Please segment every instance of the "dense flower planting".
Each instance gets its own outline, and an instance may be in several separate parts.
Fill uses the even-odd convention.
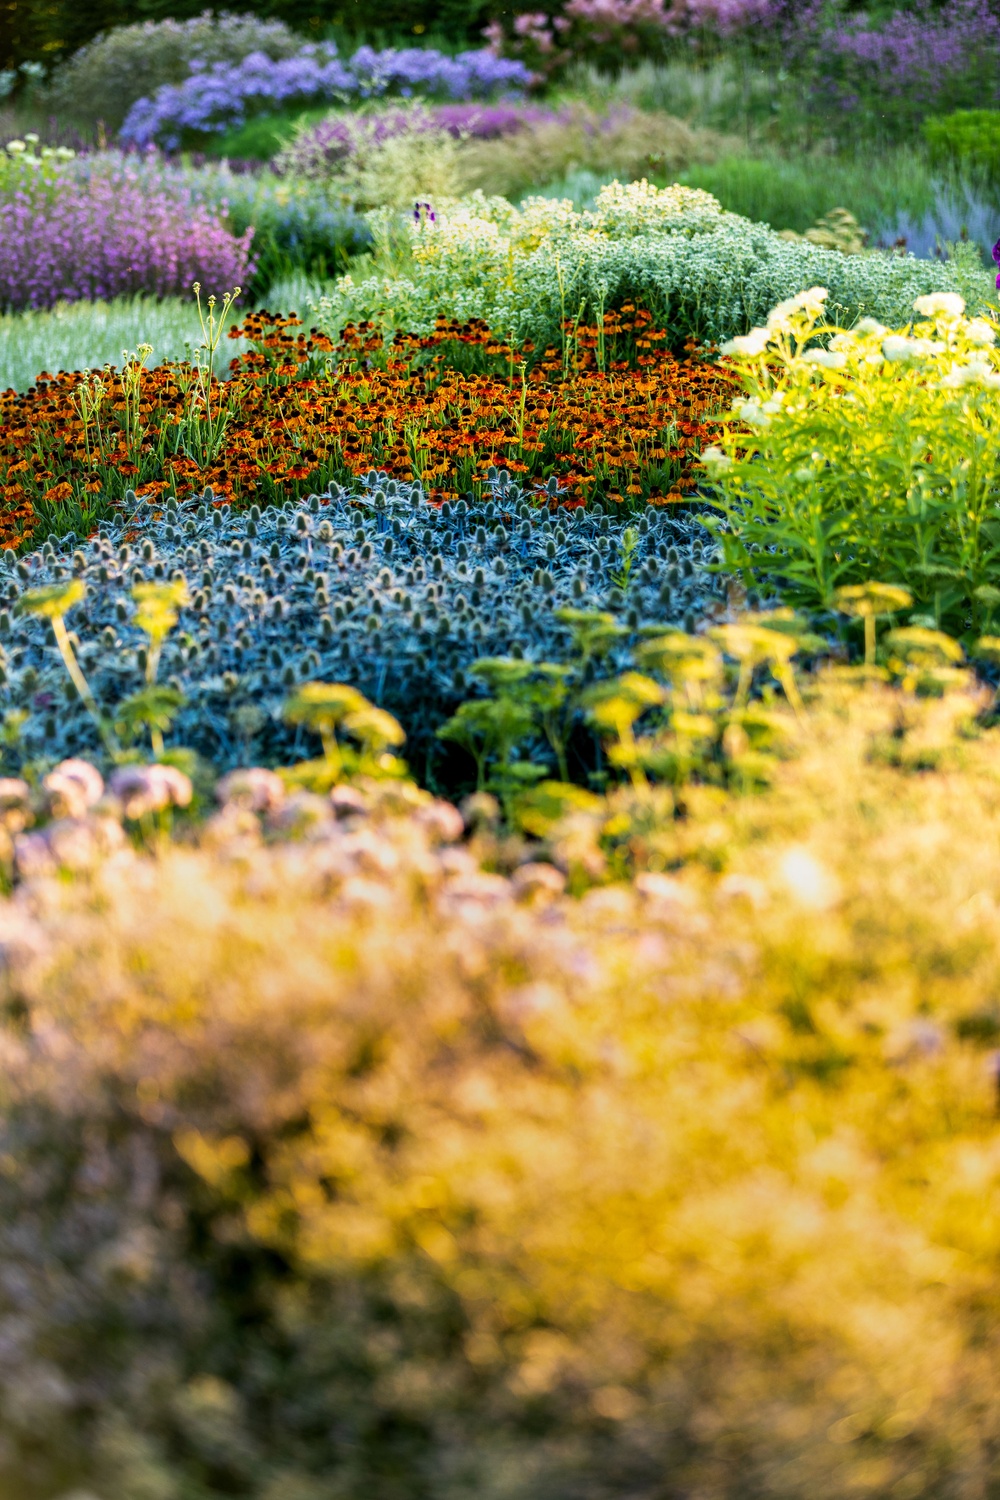
[[[173,149],[187,136],[219,133],[242,123],[249,113],[313,102],[371,99],[389,93],[438,95],[457,100],[523,87],[531,78],[526,68],[516,61],[497,58],[487,50],[463,52],[452,58],[430,49],[377,50],[365,45],[343,60],[332,43],[306,45],[295,57],[275,60],[263,53],[250,53],[235,66],[223,63],[194,68],[184,83],[161,86],[152,97],[136,101],[119,131],[122,141],[143,145],[156,141]]]
[[[388,248],[371,275],[342,277],[335,294],[320,302],[329,325],[367,318],[430,333],[442,306],[461,319],[481,318],[493,328],[542,345],[558,338],[561,321],[576,314],[594,323],[603,309],[631,300],[650,309],[676,348],[687,339],[722,341],[764,320],[775,304],[818,283],[828,287],[831,306],[846,325],[867,314],[896,327],[908,321],[916,295],[957,290],[953,265],[879,252],[853,255],[807,243],[792,243],[771,229],[728,212],[709,193],[675,184],[662,190],[644,181],[608,184],[596,195],[593,208],[577,213],[569,202],[530,197],[517,208],[505,199],[474,192],[458,202],[440,206],[433,219],[409,220],[409,259],[396,255],[397,215],[387,212],[370,215],[377,241]],[[991,289],[985,274],[971,295],[984,302]]]
[[[895,12],[882,22],[862,15],[841,20],[822,35],[822,62],[816,86],[847,120],[853,113],[877,126],[883,116],[891,130],[901,131],[932,111],[997,103],[996,65],[1000,54],[1000,19],[986,0],[949,0],[944,6],[919,5]]]
[[[484,32],[497,55],[521,60],[539,76],[550,79],[574,62],[587,61],[608,68],[620,67],[622,61],[669,55],[681,45],[687,54],[717,50],[720,40],[769,32],[784,18],[786,6],[779,0],[568,0],[553,13],[528,11],[492,21]]]
[[[102,525],[92,542],[56,538],[14,565],[12,551],[0,555],[0,640],[4,662],[0,707],[14,714],[6,749],[8,767],[102,748],[89,707],[65,677],[46,619],[17,611],[23,594],[73,581],[87,592],[68,614],[94,702],[111,723],[141,686],[149,662],[146,635],[133,617],[132,589],[184,580],[176,630],[163,643],[159,672],[180,698],[174,706],[172,742],[192,747],[220,770],[256,759],[278,764],[302,748],[302,735],[282,718],[282,701],[295,685],[318,675],[352,683],[403,722],[414,771],[443,773],[444,749],[434,734],[477,685],[469,670],[478,658],[511,655],[557,664],[592,681],[621,670],[650,626],[694,626],[724,613],[728,584],[710,571],[714,549],[694,513],[653,507],[639,517],[558,506],[554,493],[527,494],[502,471],[485,480],[483,503],[429,505],[422,489],[375,474],[349,488],[314,497],[302,509],[217,506],[210,495],[159,510],[130,498],[118,523]],[[596,765],[593,731],[563,693],[561,712],[573,775],[583,776]],[[453,774],[468,779],[473,762],[457,765],[452,754]],[[521,738],[532,738],[533,722],[522,714]]]
[[[300,129],[280,150],[272,166],[281,172],[327,183],[330,188],[372,208],[405,207],[416,199],[431,199],[443,209],[462,195],[477,190],[514,201],[540,184],[558,182],[569,173],[592,172],[630,182],[649,175],[672,176],[699,163],[711,162],[733,145],[716,132],[694,128],[671,114],[637,110],[624,104],[600,111],[575,101],[555,109],[514,105],[428,107],[417,105],[359,115],[336,114]]]
[[[322,275],[340,270],[346,257],[370,245],[371,229],[350,202],[304,177],[240,171],[226,163],[196,164],[189,160],[169,160],[153,147],[139,154],[110,149],[78,155],[31,150],[12,155],[9,142],[5,159],[0,157],[0,202],[9,204],[11,232],[25,227],[27,214],[35,213],[31,227],[48,236],[47,247],[29,252],[26,242],[8,258],[7,275],[13,307],[34,289],[50,303],[58,296],[77,301],[94,294],[88,288],[105,286],[90,258],[97,253],[86,234],[75,231],[87,222],[93,199],[106,207],[108,197],[124,191],[132,222],[121,228],[108,224],[103,236],[122,238],[121,267],[106,285],[119,286],[131,266],[131,283],[125,290],[156,294],[165,286],[161,263],[169,266],[183,224],[187,249],[178,262],[176,283],[165,283],[171,292],[189,296],[193,278],[216,292],[239,283],[248,297],[264,296],[273,279],[297,267]],[[214,225],[208,241],[224,243],[227,230],[243,245],[253,244],[253,258],[230,253],[227,272],[220,277],[203,243],[209,221]],[[59,224],[66,221],[74,256],[56,281],[52,267],[67,248]],[[149,223],[157,227],[157,233],[141,253],[124,251]],[[163,223],[167,211],[175,221],[174,228]]]
[[[205,1495],[480,1500],[657,1500],[680,1493],[712,1500],[868,1500],[989,1493],[996,1428],[997,1093],[997,731],[962,740],[938,724],[966,720],[977,704],[964,690],[939,700],[831,675],[812,699],[809,734],[768,797],[689,796],[672,874],[603,885],[600,867],[568,896],[573,862],[539,863],[536,846],[464,833],[457,810],[403,786],[362,784],[303,796],[266,771],[225,780],[199,846],[158,842],[150,859],[129,841],[183,811],[184,782],[138,764],[105,789],[91,765],[60,765],[36,784],[3,782],[3,859],[19,890],[1,901],[4,1084],[0,1101],[0,1307],[7,1344],[0,1372],[0,1482],[14,1494]],[[944,760],[926,770],[929,739]]]
[[[869,318],[846,330],[826,313],[827,292],[821,286],[776,307],[764,325],[724,346],[745,379],[745,394],[734,401],[733,424],[703,456],[725,521],[719,528],[730,565],[748,577],[769,576],[787,601],[815,612],[831,607],[837,589],[875,579],[904,582],[918,604],[922,624],[975,633],[994,631],[1000,598],[996,583],[1000,559],[996,500],[1000,457],[996,396],[1000,381],[995,321],[968,317],[957,293],[916,298],[913,323],[894,331]]]
[[[691,468],[708,432],[701,420],[723,401],[729,378],[705,360],[675,360],[647,314],[632,307],[606,317],[600,326],[569,328],[564,349],[549,349],[527,370],[524,353],[508,348],[481,326],[442,323],[428,338],[398,337],[384,350],[382,335],[370,329],[347,330],[340,342],[298,331],[298,319],[255,315],[233,331],[252,340],[229,381],[194,391],[192,368],[167,364],[146,372],[134,364],[119,372],[45,376],[30,393],[1,396],[0,467],[7,538],[31,531],[33,513],[48,520],[60,505],[116,503],[128,487],[143,495],[187,494],[209,482],[220,499],[265,502],[347,481],[376,467],[399,479],[419,479],[436,501],[480,494],[489,468],[499,463],[526,482],[553,482],[566,502],[606,499],[621,505],[679,501],[693,484]]]
[[[251,253],[252,229],[235,236],[216,207],[197,201],[184,177],[114,153],[70,162],[8,152],[0,167],[0,309],[48,308],[60,300],[103,299],[139,292],[160,296],[187,294],[196,279],[212,294],[248,282],[255,268]]]
[[[250,53],[262,53],[275,60],[296,56],[302,49],[302,39],[281,21],[244,14],[206,12],[186,19],[145,20],[113,28],[98,35],[58,66],[45,88],[44,103],[48,110],[87,122],[103,121],[107,131],[117,132],[133,103],[165,84],[180,84],[191,72],[192,64],[237,66]]]

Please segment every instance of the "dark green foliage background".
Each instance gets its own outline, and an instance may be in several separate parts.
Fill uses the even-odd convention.
[[[278,19],[304,34],[319,39],[336,30],[376,41],[449,43],[456,47],[481,44],[481,29],[494,17],[515,13],[526,7],[497,0],[383,0],[376,9],[362,0],[235,0],[214,9]],[[76,0],[0,0],[0,66],[9,67],[25,61],[40,61],[50,65],[69,56],[103,30],[147,20],[187,19],[201,14],[207,8],[203,0],[88,0],[83,6]],[[532,0],[532,9],[556,11],[559,5]],[[373,31],[372,22],[377,15],[378,32]]]
[[[556,14],[562,9],[560,0],[382,0],[376,9],[365,0],[236,0],[211,8],[281,20],[302,33],[317,39],[340,31],[348,38],[400,44],[408,40],[460,48],[480,44],[482,28],[491,20],[529,11]],[[188,19],[206,10],[205,0],[87,0],[82,6],[78,0],[0,0],[0,67],[11,67],[26,61],[41,61],[50,66],[68,57],[101,31],[145,20]],[[864,9],[874,15],[893,10],[914,8],[912,0],[862,5],[860,0],[833,0],[830,10]],[[792,16],[807,0],[786,0]],[[377,29],[371,24],[377,15]]]

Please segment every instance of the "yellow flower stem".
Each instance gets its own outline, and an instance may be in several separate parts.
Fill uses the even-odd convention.
[[[112,756],[118,756],[118,747],[106,724],[75,656],[70,638],[61,615],[53,615],[51,619],[53,633],[65,667],[80,697],[97,728],[103,742]]]

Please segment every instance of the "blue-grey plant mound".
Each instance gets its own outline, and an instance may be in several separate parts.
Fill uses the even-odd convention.
[[[133,623],[132,588],[139,582],[185,577],[190,598],[163,650],[158,678],[185,696],[167,741],[195,749],[220,771],[243,764],[282,763],[315,751],[315,744],[284,722],[282,706],[294,684],[314,679],[346,681],[399,718],[409,737],[405,752],[417,773],[427,775],[438,726],[478,687],[465,674],[477,657],[500,655],[564,662],[572,653],[572,632],[556,615],[565,607],[608,611],[631,629],[602,663],[609,674],[621,667],[644,624],[692,625],[724,607],[725,582],[710,571],[712,544],[693,511],[648,510],[639,519],[610,516],[596,509],[550,511],[500,473],[491,480],[485,503],[429,506],[421,490],[372,473],[350,495],[336,488],[302,506],[238,512],[196,498],[155,513],[140,503],[130,524],[102,527],[100,536],[79,547],[73,537],[47,543],[0,573],[6,770],[80,754],[100,758],[101,747],[92,721],[66,677],[47,622],[15,611],[21,592],[76,575],[86,584],[86,596],[67,616],[80,661],[102,712],[113,718],[115,705],[141,688],[146,664],[143,634]]]

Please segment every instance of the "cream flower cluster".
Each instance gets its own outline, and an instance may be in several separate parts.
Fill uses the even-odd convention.
[[[940,389],[957,389],[976,384],[1000,390],[1000,368],[988,352],[996,343],[996,329],[984,318],[966,318],[964,299],[956,293],[932,293],[915,298],[912,308],[922,321],[917,329],[931,328],[931,332],[891,332],[874,318],[861,319],[854,328],[837,330],[829,340],[829,346],[803,344],[811,335],[830,331],[822,322],[829,293],[825,287],[814,287],[775,306],[765,323],[722,344],[723,355],[744,360],[772,359],[780,345],[787,353],[789,336],[796,345],[794,358],[798,365],[833,371],[845,371],[852,357],[867,365],[920,365],[932,360],[947,364],[939,378]],[[752,426],[767,425],[761,418],[768,408],[755,402],[739,401],[733,403],[739,418]]]
[[[846,327],[868,317],[895,328],[909,320],[914,302],[944,298],[944,309],[956,302],[954,269],[948,265],[877,253],[848,256],[807,243],[790,243],[765,226],[724,211],[712,195],[687,187],[613,182],[601,190],[592,209],[580,214],[569,202],[530,197],[518,209],[504,199],[474,193],[456,202],[436,205],[435,219],[405,220],[383,209],[370,217],[378,249],[373,274],[364,280],[343,279],[317,309],[323,325],[332,330],[362,318],[429,333],[438,315],[483,319],[505,337],[530,338],[540,347],[560,340],[561,322],[578,314],[592,322],[601,310],[632,299],[647,307],[676,340],[730,341],[732,354],[760,355],[787,320],[818,309],[818,294],[826,288],[826,308]],[[400,233],[407,239],[411,263],[404,268],[397,256]],[[983,302],[988,297],[990,278],[983,273]]]

